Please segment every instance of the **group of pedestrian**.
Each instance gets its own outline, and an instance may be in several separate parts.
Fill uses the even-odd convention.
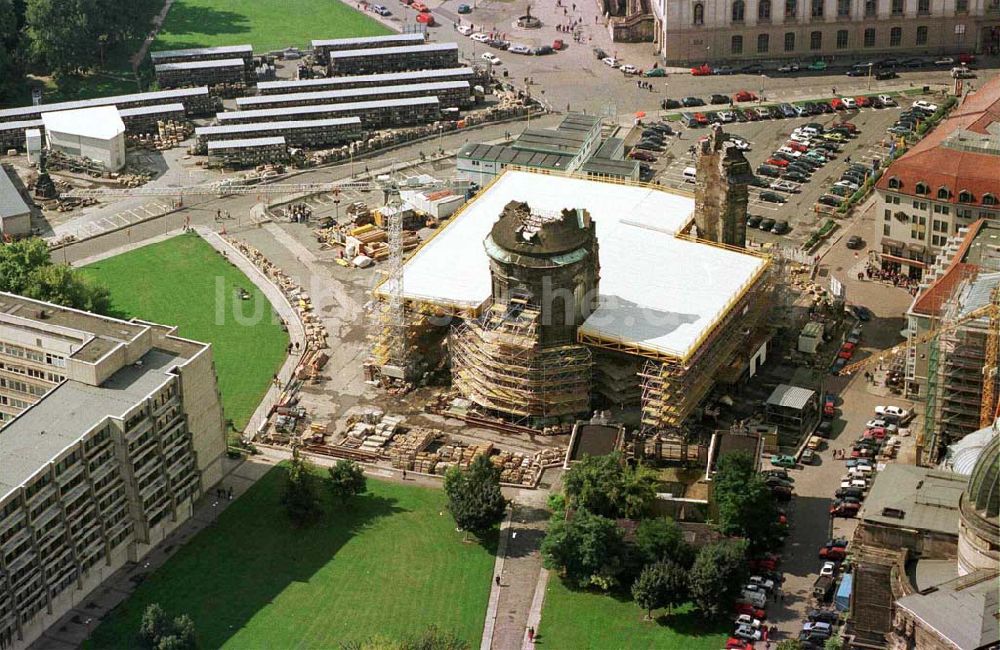
[[[652,83],[641,80],[636,81],[638,88],[647,90],[653,92],[654,88]]]
[[[900,287],[909,290],[911,294],[916,295],[919,284],[919,280],[905,276],[895,271],[886,269],[880,269],[870,262],[866,267],[864,275],[869,280],[876,280],[892,284],[895,287]],[[858,280],[864,279],[859,271]]]
[[[216,497],[219,499],[224,499],[233,500],[233,488],[230,486],[228,489],[220,487],[216,488]]]

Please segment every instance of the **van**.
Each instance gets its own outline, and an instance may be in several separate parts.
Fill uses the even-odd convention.
[[[684,182],[695,183],[696,181],[696,168],[692,167],[688,167],[683,170],[682,174]]]
[[[761,591],[750,591],[744,590],[741,595],[741,600],[755,607],[762,608],[766,607],[767,603],[767,598],[765,593]]]

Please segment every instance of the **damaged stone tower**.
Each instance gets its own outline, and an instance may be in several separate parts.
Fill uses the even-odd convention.
[[[750,164],[741,151],[734,146],[727,144],[727,136],[720,125],[716,125],[709,136],[700,143],[696,165],[695,220],[697,235],[700,239],[742,248],[746,245],[746,223],[749,194],[748,188],[752,175]]]
[[[454,387],[479,410],[510,421],[537,427],[568,421],[588,412],[591,387],[591,354],[587,347],[576,343],[576,331],[597,306],[599,277],[598,249],[595,226],[586,210],[566,209],[557,214],[539,214],[526,203],[514,201],[508,203],[484,242],[490,265],[493,299],[478,319],[469,320],[454,329],[449,339]]]

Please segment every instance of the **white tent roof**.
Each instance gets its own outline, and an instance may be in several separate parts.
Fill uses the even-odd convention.
[[[89,108],[43,113],[42,118],[46,131],[73,135],[102,140],[109,140],[125,132],[125,127],[116,107],[112,106],[102,106]]]
[[[682,357],[692,353],[702,339],[767,265],[761,257],[679,238],[675,235],[693,219],[694,199],[649,187],[509,170],[477,196],[406,263],[403,272],[403,296],[414,301],[476,309],[491,297],[490,271],[483,242],[509,200],[526,201],[535,210],[553,212],[570,207],[587,209],[596,224],[600,259],[600,306],[581,327],[581,333],[613,342],[636,344],[651,352]]]

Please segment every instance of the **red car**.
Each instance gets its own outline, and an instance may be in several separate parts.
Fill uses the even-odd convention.
[[[429,13],[419,13],[416,17],[416,22],[429,26],[433,26],[436,24],[433,16]]]
[[[970,64],[974,62],[976,58],[974,54],[962,53],[957,56],[957,61],[961,64]]]
[[[841,127],[847,129],[850,133],[855,134],[858,132],[857,126],[850,122],[845,122],[847,121],[836,124],[835,127]]]
[[[866,96],[856,96],[855,100],[858,107],[867,107],[871,106],[871,99]]]
[[[761,119],[757,113],[751,109],[747,109],[743,111],[743,115],[745,116],[748,121],[757,121]]]
[[[856,516],[860,508],[860,504],[854,503],[844,503],[834,506],[830,505],[829,512],[831,517],[838,517],[852,518]]]
[[[754,646],[751,642],[742,640],[735,637],[730,637],[727,641],[726,650],[753,650]]]
[[[695,113],[693,117],[698,124],[703,126],[708,125],[709,121],[706,115],[702,113]]]
[[[766,161],[766,164],[783,168],[789,166],[789,161],[777,158],[771,158]]]
[[[741,90],[733,95],[733,100],[736,102],[740,102],[755,101],[758,99],[756,95],[749,91],[745,90]]]
[[[413,2],[410,6],[415,10],[422,13],[426,13],[431,10],[422,2],[418,1]]]
[[[846,557],[846,548],[838,546],[828,547],[823,546],[819,551],[819,559],[833,561],[843,561]]]
[[[792,141],[788,141],[783,145],[795,151],[803,153],[807,152],[809,149],[808,147],[800,143]]]
[[[836,395],[828,392],[825,396],[823,410],[823,414],[828,417],[832,417],[835,415],[836,399]]]
[[[855,348],[854,344],[848,342],[843,344],[843,345],[838,353],[838,357],[844,359],[850,359],[853,355]]]
[[[830,102],[831,107],[835,110],[844,110],[845,107],[841,99],[837,98],[833,98]]]
[[[692,76],[707,76],[712,75],[712,68],[708,64],[704,64],[700,66],[692,67],[690,71]]]
[[[747,615],[762,621],[766,619],[766,613],[764,609],[756,608],[749,604],[745,603],[738,603],[735,608],[735,613],[738,615]]]

